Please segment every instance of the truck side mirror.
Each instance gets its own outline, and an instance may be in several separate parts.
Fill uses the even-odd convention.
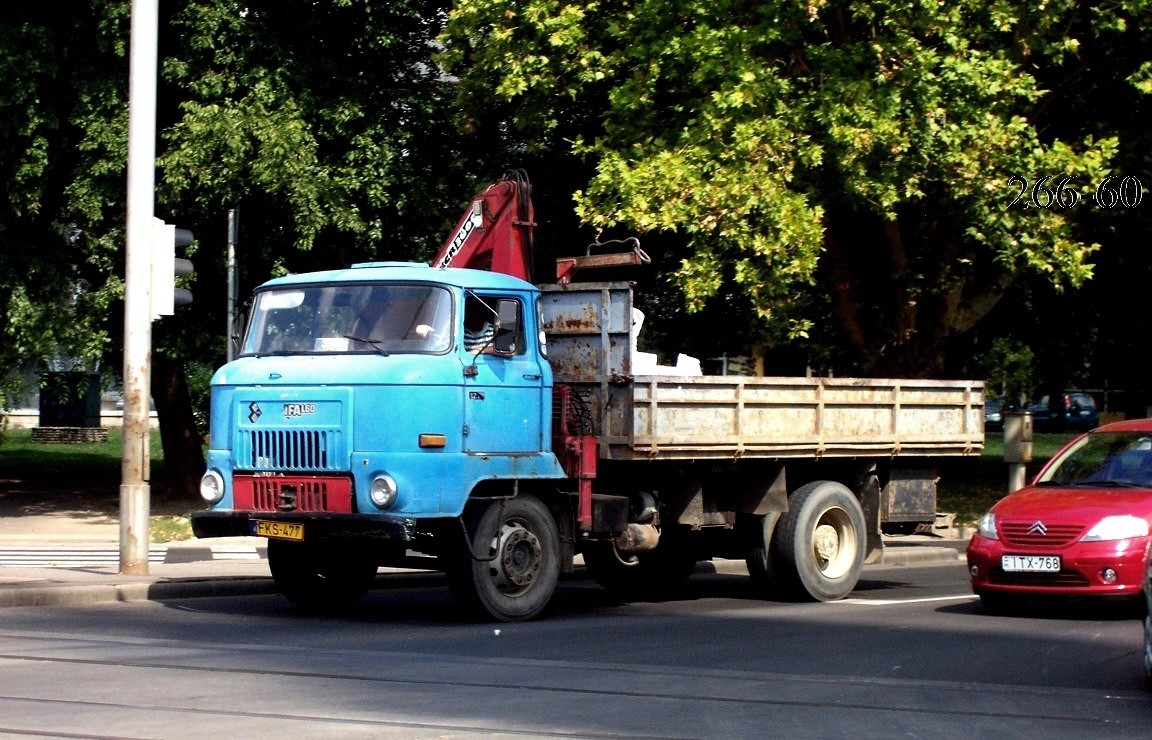
[[[519,302],[512,299],[499,299],[497,303],[497,321],[493,343],[493,347],[496,352],[504,354],[515,354],[520,317]]]

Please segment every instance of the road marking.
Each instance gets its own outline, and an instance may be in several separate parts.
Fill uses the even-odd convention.
[[[11,567],[57,567],[64,566],[71,567],[119,564],[119,548],[0,548],[0,565]],[[164,563],[167,555],[167,546],[150,548],[148,559],[150,563]]]
[[[926,603],[948,601],[974,600],[979,598],[973,594],[963,595],[899,599],[878,599],[848,598],[832,603],[845,604],[855,604],[877,606],[899,605],[904,604]]]
[[[259,560],[263,558],[260,553],[254,546],[212,546],[212,560]]]
[[[37,567],[41,568],[119,565],[120,554],[117,546],[101,547],[48,547],[0,548],[0,567]],[[219,545],[200,548],[170,548],[166,544],[150,547],[148,563],[186,562],[179,556],[183,555],[189,561],[213,560],[218,561],[249,561],[266,559],[266,553],[252,546]]]

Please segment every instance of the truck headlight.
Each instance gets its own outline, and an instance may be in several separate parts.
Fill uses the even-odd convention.
[[[372,502],[378,507],[382,509],[390,508],[395,502],[397,497],[397,486],[395,480],[390,476],[386,474],[380,474],[374,478],[370,485],[369,494]]]
[[[209,470],[202,478],[200,482],[200,494],[206,502],[213,505],[219,502],[224,496],[224,482],[222,476],[214,470]]]

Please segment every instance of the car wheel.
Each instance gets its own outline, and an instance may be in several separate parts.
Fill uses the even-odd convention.
[[[1152,615],[1146,615],[1143,621],[1144,627],[1144,663],[1146,687],[1152,691]]]
[[[1008,615],[1014,610],[1015,600],[1010,596],[1002,594],[982,593],[979,596],[983,610],[987,613],[993,615]]]

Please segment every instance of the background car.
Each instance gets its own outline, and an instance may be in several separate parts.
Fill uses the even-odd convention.
[[[1003,418],[1004,404],[1002,400],[998,399],[986,399],[984,405],[984,427],[986,431],[1002,431],[1004,423]]]
[[[1045,395],[1040,397],[1026,409],[1032,413],[1034,431],[1040,432],[1087,431],[1099,425],[1100,421],[1099,411],[1095,400],[1089,393],[1081,391],[1066,391],[1058,396]]]
[[[966,552],[972,589],[990,610],[1000,610],[1027,596],[1105,597],[1137,600],[1141,595],[1152,531],[1152,418],[1107,424],[1073,440],[1043,468],[1032,484],[1001,499],[983,516]]]

